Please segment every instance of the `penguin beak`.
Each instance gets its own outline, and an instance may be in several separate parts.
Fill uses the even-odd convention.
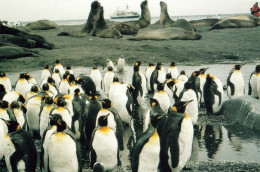
[[[208,68],[206,68],[202,71],[204,72],[209,68],[209,66]]]
[[[107,119],[110,113],[108,113],[104,118],[104,120]]]
[[[193,101],[194,100],[189,100],[191,101],[187,101],[183,106],[187,106],[189,103]]]

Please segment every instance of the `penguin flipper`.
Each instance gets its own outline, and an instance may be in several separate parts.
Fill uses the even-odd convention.
[[[11,121],[17,121],[17,120],[14,113],[11,109],[7,108],[9,109],[6,109],[7,112]]]
[[[227,82],[227,86],[229,86],[231,91],[231,96],[233,96],[235,91],[235,87],[233,83],[228,80]]]
[[[248,95],[251,95],[252,91],[252,87],[250,83],[251,78],[254,73],[253,72],[250,76],[249,80],[248,89]]]
[[[95,129],[92,133],[92,135],[89,147],[90,153],[90,159],[91,169],[93,169],[93,167],[96,161],[97,157],[96,153],[93,147],[92,146],[93,141],[95,134],[98,129],[99,128],[95,128]]]
[[[126,105],[126,109],[127,109],[129,115],[132,116],[132,113],[131,106],[133,102],[133,99],[129,91],[128,89],[126,94],[128,98]]]
[[[179,148],[180,144],[179,146],[179,141],[178,141],[180,129],[178,125],[174,125],[173,127],[172,125],[171,132],[168,139],[170,148],[171,158],[172,167],[175,168],[178,166],[179,162],[179,155],[180,151]]]
[[[22,159],[22,155],[20,151],[16,150],[10,157],[10,161],[12,170],[14,172],[18,172],[17,166],[18,162]]]
[[[118,142],[119,150],[123,151],[124,150],[123,137],[123,124],[121,119],[118,113],[115,108],[111,107],[110,109],[109,107],[109,111],[110,111],[114,114],[115,122],[116,120],[116,125],[117,127],[116,132],[115,134]]]
[[[219,100],[219,107],[221,105],[222,101],[222,93],[220,92],[216,89],[214,89],[214,94],[218,96]]]

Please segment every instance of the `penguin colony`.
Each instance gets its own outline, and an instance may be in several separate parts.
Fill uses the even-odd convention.
[[[205,108],[208,114],[217,114],[221,107],[223,98],[223,85],[218,78],[210,74],[205,74],[207,68],[202,68],[192,73],[189,78],[183,70],[179,73],[175,62],[170,63],[167,72],[159,61],[156,65],[150,62],[144,73],[140,70],[141,62],[137,61],[133,66],[132,82],[118,79],[112,60],[108,59],[106,72],[103,79],[99,70],[95,65],[88,76],[74,76],[71,66],[63,67],[60,60],[56,60],[54,66],[44,65],[39,83],[28,73],[20,74],[13,89],[9,79],[4,72],[0,72],[0,159],[4,159],[8,171],[36,171],[37,153],[33,140],[41,139],[40,165],[41,171],[72,171],[81,171],[81,158],[79,153],[89,156],[91,167],[94,171],[112,171],[121,165],[120,156],[120,151],[124,150],[124,127],[131,127],[133,143],[129,142],[132,146],[129,153],[133,172],[181,171],[185,166],[192,153],[193,125],[197,122],[199,108]],[[244,79],[240,69],[245,64],[238,64],[232,68],[227,79],[227,94],[229,98],[245,95]],[[257,65],[250,77],[248,94],[256,98],[260,97],[260,65]],[[138,106],[143,106],[145,96],[150,97],[149,107],[140,119],[134,113]],[[124,59],[120,58],[118,62],[118,74],[124,72]],[[87,150],[80,150],[79,144],[86,145]]]

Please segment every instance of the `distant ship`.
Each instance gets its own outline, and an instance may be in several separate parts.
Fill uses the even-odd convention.
[[[117,9],[110,17],[112,19],[121,19],[134,18],[138,18],[141,16],[136,12],[130,11],[128,10],[128,6],[126,6],[126,10],[121,10]]]

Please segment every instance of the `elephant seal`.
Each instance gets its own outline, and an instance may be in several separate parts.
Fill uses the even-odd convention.
[[[27,48],[34,48],[35,46],[36,41],[29,39],[27,39],[11,35],[5,34],[0,34],[0,42],[5,43],[15,44],[16,45]]]
[[[115,28],[116,29],[122,34],[126,35],[137,34],[139,30],[137,27],[129,25],[130,24],[122,23],[117,23],[117,22],[113,24],[109,27],[111,28]]]
[[[82,31],[83,32],[91,33],[90,32],[92,31],[94,24],[94,16],[96,16],[98,9],[101,5],[98,1],[93,1],[91,4],[91,9],[89,13],[89,15],[87,21],[87,22],[84,27]]]
[[[34,35],[21,31],[17,29],[8,27],[0,24],[0,34],[8,34],[16,36],[27,39],[30,39],[36,41],[35,46],[35,48],[39,48],[52,49],[54,48],[54,45],[48,42],[42,37],[38,35]]]
[[[129,38],[129,40],[168,40],[197,40],[201,39],[202,36],[200,35],[195,32],[188,31],[180,28],[174,27],[168,27],[166,28],[161,28],[147,29],[143,30],[136,36],[132,38]]]
[[[113,28],[109,28],[106,23],[104,19],[104,11],[102,6],[98,8],[97,14],[98,15],[94,16],[94,26],[91,32],[90,31],[90,35],[95,36],[102,38],[117,38],[117,39],[122,37],[120,32],[117,29]]]
[[[25,26],[32,30],[46,30],[53,29],[57,28],[58,25],[54,22],[47,20],[40,20],[35,22],[29,23]]]
[[[148,7],[148,3],[147,0],[145,0],[141,3],[140,8],[141,6],[141,15],[139,19],[140,20],[135,21],[123,22],[121,23],[127,24],[131,26],[133,26],[139,29],[144,28],[149,26],[151,22],[151,15]]]
[[[183,19],[178,19],[172,26],[172,27],[176,27],[181,28],[188,31],[196,31],[196,30],[193,25],[188,22],[187,20]]]
[[[37,56],[39,52],[31,50],[26,48],[20,47],[10,44],[6,44],[0,43],[0,59],[10,59],[22,57],[33,56]]]
[[[241,28],[254,27],[258,26],[259,19],[253,16],[247,15],[241,15],[237,16],[233,16],[221,19],[220,21],[213,25],[211,29],[208,30],[211,30],[217,29],[232,28]]]
[[[172,20],[169,16],[167,9],[167,4],[164,2],[160,1],[161,12],[160,15],[160,19],[159,21],[161,25],[166,27],[170,27],[176,22]]]
[[[212,26],[218,22],[219,20],[220,19],[216,19],[212,18],[213,19],[208,19],[194,20],[190,21],[191,24],[195,26]]]

